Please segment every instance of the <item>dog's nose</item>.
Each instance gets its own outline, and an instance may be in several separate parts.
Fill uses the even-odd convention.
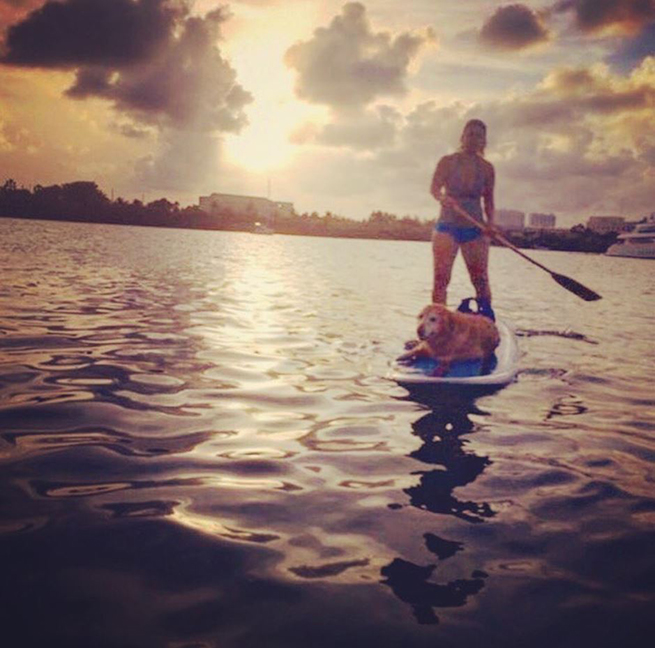
[[[417,331],[417,335],[420,340],[424,340],[425,338],[425,330],[423,325],[422,324],[418,326]]]

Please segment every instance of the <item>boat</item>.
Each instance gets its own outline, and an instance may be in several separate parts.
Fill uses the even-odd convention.
[[[395,360],[387,377],[412,392],[436,392],[445,390],[472,393],[486,393],[495,391],[513,382],[518,372],[519,350],[516,333],[508,323],[500,319],[496,323],[500,336],[500,343],[495,352],[490,371],[486,373],[481,373],[481,360],[472,360],[453,363],[445,376],[432,376],[437,363],[432,360],[422,359],[406,365]]]
[[[633,231],[620,234],[614,244],[608,248],[605,255],[612,256],[630,257],[641,258],[648,258],[655,259],[655,213],[652,213],[645,223],[638,224]]]
[[[267,225],[263,223],[259,222],[255,222],[252,231],[252,233],[268,235],[271,235],[275,233],[274,230]]]

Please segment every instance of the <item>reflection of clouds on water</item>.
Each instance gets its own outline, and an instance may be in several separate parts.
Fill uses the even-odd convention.
[[[420,476],[419,483],[403,490],[410,498],[410,504],[419,509],[443,515],[449,515],[471,523],[481,523],[495,515],[488,503],[459,500],[453,493],[456,488],[473,482],[491,463],[489,459],[464,450],[465,441],[460,437],[475,431],[468,414],[477,411],[471,402],[444,401],[430,403],[432,409],[412,424],[413,434],[421,439],[422,445],[408,455],[424,464],[441,466],[437,469],[417,472]],[[421,624],[435,624],[440,621],[434,609],[465,606],[469,598],[482,590],[488,573],[475,569],[468,578],[451,579],[444,583],[435,582],[438,577],[436,564],[420,566],[398,556],[381,569],[382,583],[388,586],[399,599],[410,605],[417,622]],[[464,543],[443,538],[432,533],[425,533],[423,537],[426,548],[442,562],[465,550]]]

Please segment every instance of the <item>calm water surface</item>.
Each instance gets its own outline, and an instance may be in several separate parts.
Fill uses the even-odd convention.
[[[515,385],[474,401],[450,396],[427,404],[412,400],[404,389],[385,379],[391,360],[413,334],[415,314],[429,298],[431,263],[428,243],[346,240],[21,221],[0,219],[0,546],[3,564],[0,592],[3,644],[9,647],[60,645],[69,648],[423,646],[627,647],[649,645],[655,625],[655,416],[653,330],[655,294],[655,261],[534,251],[535,258],[603,294],[602,302],[584,303],[510,251],[493,248],[491,267],[497,313],[521,331],[521,371]],[[462,265],[457,265],[451,292],[453,304],[470,293]]]

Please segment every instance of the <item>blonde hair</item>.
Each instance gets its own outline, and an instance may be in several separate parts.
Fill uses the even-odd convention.
[[[460,139],[460,150],[467,152],[474,152],[483,155],[487,144],[486,137],[486,125],[480,119],[471,119],[466,124],[463,129]]]

